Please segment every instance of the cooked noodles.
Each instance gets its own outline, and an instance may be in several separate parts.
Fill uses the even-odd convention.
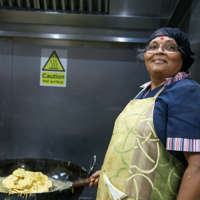
[[[40,172],[35,172],[27,171],[22,168],[20,168],[16,170],[10,175],[2,181],[2,185],[7,189],[8,189],[10,194],[19,193],[37,193],[48,192],[51,187],[52,189],[53,185],[51,180],[49,180],[47,176]]]

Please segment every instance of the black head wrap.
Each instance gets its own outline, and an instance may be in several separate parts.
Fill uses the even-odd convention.
[[[174,39],[178,45],[182,53],[183,65],[182,69],[183,71],[187,71],[191,66],[194,62],[195,61],[193,57],[190,57],[195,55],[195,53],[191,50],[190,45],[190,43],[187,37],[187,34],[181,31],[179,28],[164,27],[155,31],[150,37],[147,43],[147,46],[154,38],[162,36],[166,36],[170,37]]]

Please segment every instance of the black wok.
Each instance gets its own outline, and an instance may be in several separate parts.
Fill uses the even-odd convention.
[[[90,168],[88,172],[83,168],[72,163],[53,159],[37,158],[26,158],[14,159],[0,160],[0,177],[5,177],[11,174],[15,169],[19,168],[23,168],[30,171],[39,171],[52,178],[56,178],[61,181],[69,181],[73,182],[77,180],[82,179],[89,177],[92,173],[95,166],[96,160],[96,156],[94,156],[91,163]],[[84,188],[82,185],[82,187],[74,188],[74,191],[70,189],[66,189],[55,191],[43,193],[37,193],[30,195],[24,195],[20,197],[18,194],[12,194],[10,195],[6,193],[0,193],[0,200],[56,200],[77,200],[83,192]]]

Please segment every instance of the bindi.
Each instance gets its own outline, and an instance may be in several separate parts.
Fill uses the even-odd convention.
[[[165,38],[161,37],[161,41],[162,40]]]

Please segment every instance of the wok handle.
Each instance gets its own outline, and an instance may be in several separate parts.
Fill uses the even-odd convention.
[[[96,164],[96,155],[94,155],[92,159],[88,173],[88,177],[90,177],[92,174]]]
[[[72,187],[79,187],[84,186],[88,186],[90,182],[90,178],[85,178],[87,179],[81,179],[73,182]]]

